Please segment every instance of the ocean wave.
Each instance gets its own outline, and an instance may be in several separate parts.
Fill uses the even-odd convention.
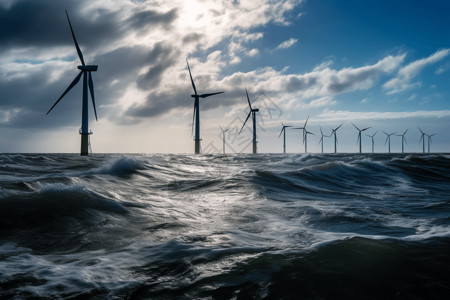
[[[90,170],[83,173],[87,175],[94,174],[122,175],[132,174],[137,172],[139,170],[143,170],[146,168],[143,160],[133,157],[126,156],[122,156],[111,161],[106,163],[106,165],[96,168]]]
[[[84,212],[93,211],[97,211],[120,214],[125,214],[129,211],[118,202],[107,198],[95,192],[88,190],[85,186],[78,184],[69,186],[59,183],[54,184],[45,184],[35,191],[31,192],[9,192],[0,198],[0,224],[6,227],[13,227],[34,224],[44,224],[60,217],[75,217],[81,214],[85,217]]]

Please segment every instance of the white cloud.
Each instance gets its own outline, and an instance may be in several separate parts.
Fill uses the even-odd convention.
[[[393,94],[422,85],[420,82],[411,83],[411,80],[417,76],[426,66],[433,64],[443,59],[450,53],[450,49],[444,49],[438,51],[426,58],[420,59],[410,63],[399,70],[397,76],[384,84],[383,87],[384,89],[389,90],[387,94]]]
[[[283,42],[277,46],[275,50],[278,50],[290,48],[292,46],[296,43],[297,43],[298,40],[294,38],[290,38],[290,39]]]
[[[344,121],[367,120],[380,120],[395,119],[418,118],[441,118],[450,117],[450,110],[430,111],[424,111],[402,112],[368,112],[346,111],[337,111],[327,110],[316,116],[316,120],[321,121]]]

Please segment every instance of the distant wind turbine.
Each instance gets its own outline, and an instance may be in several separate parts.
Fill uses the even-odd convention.
[[[321,137],[318,143],[321,144],[321,151],[323,154],[323,138],[325,137],[329,137],[331,136],[324,135],[322,131],[321,126],[320,129]]]
[[[432,141],[431,137],[437,134],[426,135],[428,134],[425,135],[428,137],[428,153],[430,153],[430,146],[432,142]]]
[[[200,121],[199,100],[200,98],[204,98],[215,95],[220,94],[225,92],[219,92],[204,94],[199,95],[197,92],[196,88],[187,59],[186,60],[187,64],[191,81],[194,92],[195,93],[190,96],[195,99],[194,104],[193,120],[192,125],[192,130],[193,132],[194,120],[195,118],[195,154],[199,154],[201,149],[200,144],[201,140],[200,135]]]
[[[396,133],[396,132],[389,134],[383,131],[383,132],[387,137],[385,144],[388,143],[388,153],[391,153],[390,148],[390,137]]]
[[[251,115],[252,115],[253,127],[253,154],[256,154],[257,152],[257,147],[256,124],[256,112],[260,112],[258,108],[253,109],[250,102],[248,94],[246,87],[245,89],[247,98],[250,109],[250,111],[239,133],[240,135],[240,133],[244,127],[250,116]]]
[[[404,143],[408,144],[407,143],[406,140],[405,135],[409,129],[407,129],[403,134],[399,135],[396,136],[401,136],[402,138],[402,153],[404,153]]]
[[[303,144],[305,144],[305,153],[307,153],[307,134],[314,134],[312,133],[307,131],[306,126],[309,119],[309,116],[308,116],[305,122],[303,127],[296,127],[292,129],[299,129],[303,130],[302,134],[303,138]]]
[[[421,133],[421,137],[419,141],[419,142],[422,141],[423,147],[423,154],[425,154],[425,137],[424,139],[425,134],[420,128],[419,126],[418,129],[419,129]]]
[[[369,135],[365,134],[370,137],[371,137],[372,145],[372,153],[374,153],[374,137],[378,131],[376,131],[373,135]]]
[[[286,153],[286,132],[285,128],[292,127],[292,126],[285,125],[282,123],[281,122],[282,126],[282,129],[280,133],[278,138],[280,137],[283,132],[283,153]]]
[[[330,135],[331,137],[334,133],[334,153],[337,153],[337,146],[338,140],[337,142],[337,137],[336,133],[339,128],[344,124],[342,122],[342,124],[337,127],[338,128],[332,129],[332,131]]]
[[[362,153],[362,140],[361,133],[366,130],[371,128],[372,127],[363,128],[365,129],[360,129],[353,123],[351,124],[358,130],[358,134],[357,143],[359,142],[359,153]]]
[[[89,132],[88,115],[88,86],[90,92],[96,120],[98,121],[96,110],[94,92],[94,88],[91,73],[97,71],[98,67],[97,65],[86,65],[81,51],[76,39],[68,14],[66,9],[66,14],[76,49],[77,53],[82,65],[77,67],[81,71],[75,78],[69,86],[58,99],[49,110],[46,115],[48,115],[52,110],[60,101],[79,81],[83,74],[82,114],[82,124],[80,132],[81,136],[81,148],[80,155],[89,155],[89,147],[90,145],[89,136],[93,132]]]
[[[224,130],[219,124],[219,126],[222,132],[223,142],[223,152],[225,155],[225,133],[229,130],[228,128]]]

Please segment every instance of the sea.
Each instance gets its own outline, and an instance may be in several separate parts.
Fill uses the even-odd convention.
[[[450,299],[450,154],[219,154],[96,154],[86,157],[75,154],[0,154],[0,299]]]

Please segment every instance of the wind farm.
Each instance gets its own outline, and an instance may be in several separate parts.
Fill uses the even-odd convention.
[[[450,220],[447,212],[450,163],[450,101],[450,35],[450,3],[440,1],[340,1],[266,0],[254,1],[145,1],[113,0],[43,1],[3,0],[0,9],[0,299],[447,299],[450,292]]]

